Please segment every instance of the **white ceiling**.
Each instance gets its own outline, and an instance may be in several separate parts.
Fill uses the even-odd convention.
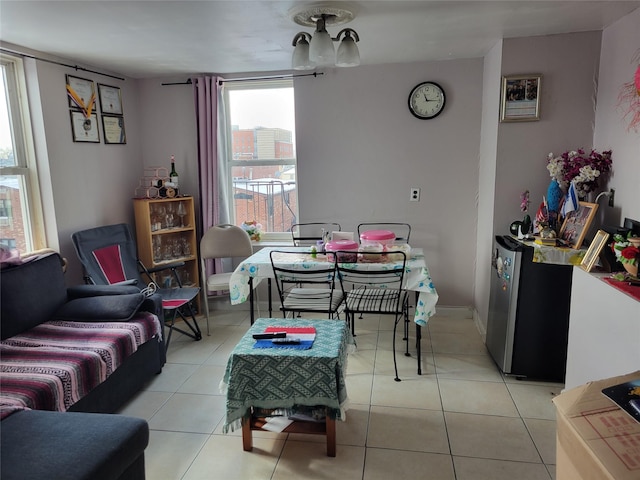
[[[290,12],[303,4],[315,5],[319,2],[289,1],[153,1],[149,0],[127,1],[106,0],[86,1],[0,1],[0,41],[63,57],[83,66],[97,67],[134,78],[145,78],[200,73],[230,73],[280,71],[290,69],[293,36],[299,31],[312,29],[299,26],[290,19]],[[361,0],[350,2],[323,2],[347,4],[357,12],[354,21],[349,24],[360,36],[359,48],[363,65],[481,57],[501,38],[523,37],[602,29],[640,6],[640,1],[452,1]],[[328,27],[334,37],[342,27]]]

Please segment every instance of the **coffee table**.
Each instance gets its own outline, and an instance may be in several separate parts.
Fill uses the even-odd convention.
[[[278,410],[286,415],[297,412],[300,407],[325,407],[326,418],[322,421],[295,421],[284,429],[284,433],[306,433],[327,435],[327,456],[336,456],[335,420],[344,420],[347,397],[345,375],[347,350],[354,342],[344,320],[325,320],[259,318],[246,333],[233,350],[228,361],[223,381],[227,396],[225,432],[241,427],[243,436],[243,450],[252,451],[252,430],[262,430],[265,423],[264,410]],[[254,348],[253,334],[263,332],[269,326],[287,327],[311,326],[316,328],[316,338],[311,348],[307,350],[292,349],[283,347],[265,348]]]

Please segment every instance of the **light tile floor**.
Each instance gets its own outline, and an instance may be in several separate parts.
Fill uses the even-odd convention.
[[[297,479],[386,480],[390,478],[429,478],[438,480],[547,480],[555,478],[555,410],[551,400],[564,385],[519,380],[503,376],[492,361],[472,320],[453,316],[434,316],[423,330],[423,376],[417,376],[415,356],[406,358],[402,353],[404,347],[398,335],[400,383],[394,381],[391,348],[392,322],[389,317],[368,316],[356,323],[358,351],[348,356],[347,385],[350,404],[346,421],[337,423],[337,457],[326,457],[324,436],[254,432],[254,452],[243,452],[240,432],[222,434],[225,411],[225,398],[218,390],[230,352],[249,326],[248,311],[231,309],[212,312],[211,335],[197,342],[175,333],[164,370],[119,412],[143,418],[150,424],[150,443],[145,452],[147,479],[152,480],[194,480],[199,479],[278,480]],[[416,333],[412,323],[411,340]]]

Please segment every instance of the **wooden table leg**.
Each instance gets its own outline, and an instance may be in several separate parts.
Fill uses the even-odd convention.
[[[327,456],[334,457],[336,456],[336,420],[328,415],[327,416],[325,421],[326,425],[327,449]]]
[[[252,440],[251,419],[251,415],[242,419],[242,431],[243,451],[252,451]]]

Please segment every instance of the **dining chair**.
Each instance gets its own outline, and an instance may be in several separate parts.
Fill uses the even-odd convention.
[[[310,223],[302,223],[294,224],[291,228],[292,237],[294,246],[309,246],[316,245],[317,241],[323,241],[334,231],[341,231],[341,226],[337,223],[332,223],[312,222]]]
[[[358,238],[360,238],[360,234],[365,231],[372,230],[388,230],[394,232],[396,236],[396,242],[402,242],[409,243],[411,231],[411,227],[409,223],[386,222],[366,222],[364,223],[360,223],[357,228],[358,234]]]
[[[165,347],[168,351],[172,333],[175,330],[197,341],[203,338],[192,305],[200,291],[198,287],[183,287],[177,269],[184,266],[185,262],[177,261],[148,269],[138,258],[136,245],[128,225],[119,224],[97,227],[73,233],[71,237],[73,245],[84,270],[85,282],[89,284],[104,285],[128,284],[137,286],[143,293],[157,293],[161,295],[165,325],[170,331],[165,340]],[[176,288],[161,288],[156,282],[152,274],[168,270],[175,279]],[[175,324],[177,318],[181,318],[188,329],[184,330]]]
[[[219,224],[211,227],[204,234],[200,242],[200,251],[203,288],[205,295],[205,308],[207,320],[207,335],[210,335],[210,315],[208,301],[209,292],[229,291],[229,283],[232,272],[211,272],[207,274],[207,260],[242,258],[247,258],[253,254],[253,247],[249,235],[241,227],[230,224]]]
[[[338,262],[339,254],[336,255],[336,270],[344,298],[344,304],[346,319],[351,326],[353,336],[355,336],[355,314],[365,314],[394,315],[393,342],[393,357],[395,373],[395,381],[401,381],[398,375],[396,356],[396,328],[399,321],[403,318],[406,326],[409,320],[408,315],[409,308],[408,299],[409,295],[404,286],[404,275],[406,268],[406,256],[404,252],[394,252],[394,261],[390,263],[388,253],[378,252],[367,253],[367,263],[342,263]]]
[[[332,262],[326,262],[326,265],[320,264],[319,268],[311,267],[304,262],[304,253],[278,250],[274,250],[269,253],[274,274],[280,302],[280,308],[285,319],[289,311],[293,316],[300,312],[323,313],[327,314],[328,318],[339,318],[339,313],[343,300],[342,290],[336,288],[336,265]]]

